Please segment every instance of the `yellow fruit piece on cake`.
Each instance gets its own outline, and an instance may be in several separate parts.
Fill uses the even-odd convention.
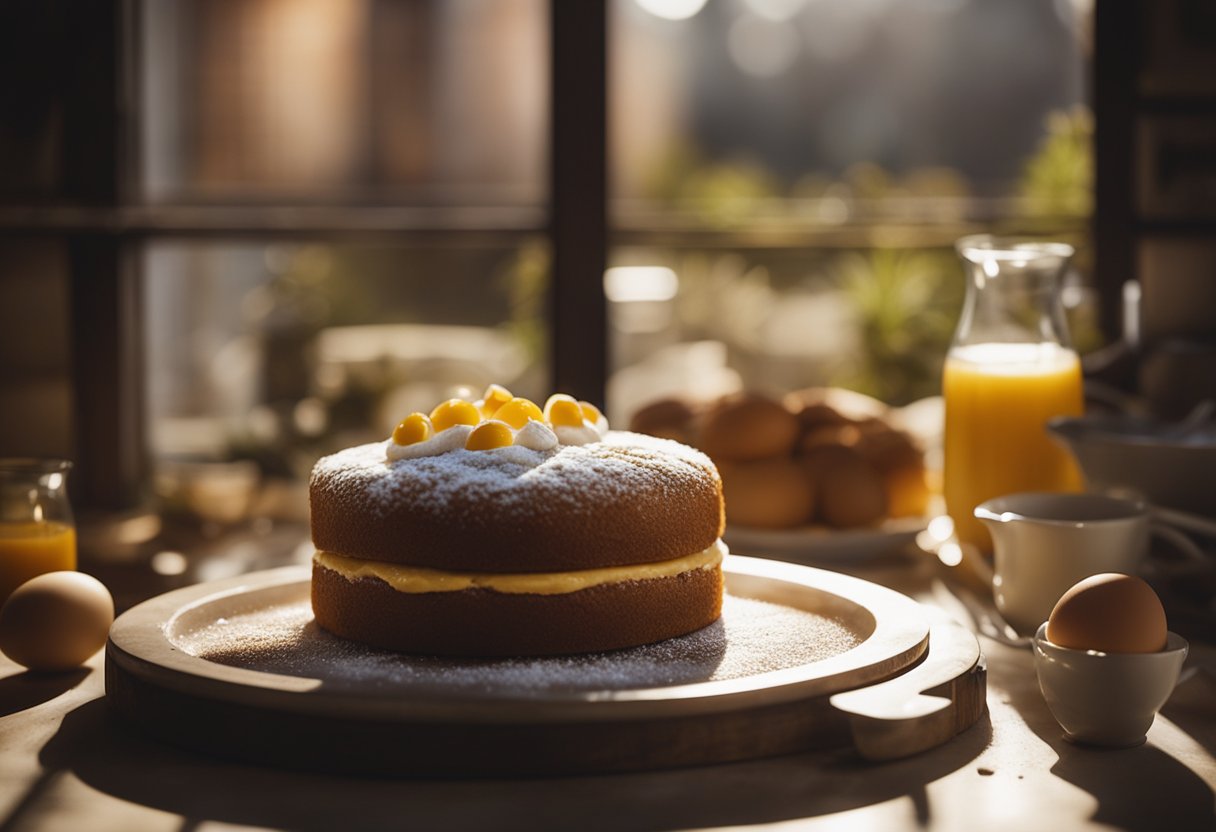
[[[456,425],[477,425],[481,420],[481,414],[472,403],[460,399],[452,398],[436,406],[430,415],[430,419],[435,431],[439,432]]]
[[[589,402],[585,401],[579,401],[578,403],[583,413],[583,417],[594,425],[598,423],[603,418],[600,410],[595,406]]]
[[[487,450],[512,445],[514,440],[513,432],[507,424],[493,419],[480,424],[469,434],[465,446],[467,450]]]
[[[559,398],[555,395],[546,403],[545,420],[555,427],[560,426],[581,427],[584,422],[583,412],[577,401],[570,397]]]
[[[407,417],[394,429],[392,437],[394,443],[403,446],[413,445],[425,441],[433,436],[434,430],[431,420],[424,413],[414,412]]]
[[[529,419],[543,421],[544,415],[540,408],[530,400],[519,397],[514,397],[495,412],[494,419],[505,423],[516,429],[522,428]]]
[[[479,404],[482,415],[487,419],[493,418],[497,410],[513,399],[512,393],[503,386],[496,384],[489,384]]]

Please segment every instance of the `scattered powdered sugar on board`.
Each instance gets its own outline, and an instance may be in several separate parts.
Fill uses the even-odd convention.
[[[218,663],[258,671],[317,679],[327,688],[390,692],[408,686],[410,693],[518,697],[564,692],[637,689],[732,679],[803,665],[844,653],[862,640],[841,622],[815,613],[763,601],[726,595],[721,620],[695,633],[650,645],[605,653],[558,657],[475,660],[414,656],[379,650],[333,636],[316,626],[308,599],[220,619],[200,629],[173,636],[176,646],[189,654]]]

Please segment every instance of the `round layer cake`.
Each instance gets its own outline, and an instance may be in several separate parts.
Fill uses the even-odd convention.
[[[721,615],[723,509],[721,479],[707,456],[672,441],[610,430],[594,409],[529,405],[506,410],[487,406],[492,390],[484,399],[460,409],[459,422],[437,407],[430,417],[413,413],[389,441],[351,448],[320,460],[312,471],[310,498],[314,555],[312,601],[317,624],[336,635],[383,648],[412,653],[457,656],[529,656],[592,652],[640,645],[689,633],[712,623]]]

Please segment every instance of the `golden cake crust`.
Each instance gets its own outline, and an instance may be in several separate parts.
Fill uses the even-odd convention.
[[[720,566],[697,568],[668,577],[601,584],[575,592],[551,595],[501,593],[484,589],[420,593],[399,592],[376,578],[347,579],[343,574],[313,563],[312,604],[318,625],[335,635],[385,649],[418,654],[489,657],[557,655],[611,650],[646,644],[690,633],[714,622],[721,613],[723,578]]]
[[[553,572],[657,562],[707,549],[723,533],[722,483],[712,463],[702,453],[674,442],[625,432],[608,432],[603,441],[542,452],[513,447],[484,451],[455,450],[438,456],[387,462],[384,442],[352,448],[318,461],[310,482],[311,533],[316,548],[346,556],[454,571],[499,572]]]

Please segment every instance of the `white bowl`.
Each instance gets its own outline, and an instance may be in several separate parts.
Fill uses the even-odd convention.
[[[1171,435],[1170,427],[1126,416],[1055,418],[1048,423],[1048,430],[1067,446],[1081,468],[1089,489],[1099,491],[1122,490],[1139,494],[1155,505],[1216,517],[1216,427],[1205,425],[1184,436]]]
[[[1130,747],[1142,744],[1159,708],[1168,700],[1176,684],[1189,647],[1185,639],[1172,632],[1168,633],[1166,649],[1153,653],[1107,653],[1066,648],[1052,643],[1046,639],[1047,623],[1042,623],[1034,638],[1035,664],[1040,687],[1049,709],[1069,739],[1080,743],[1110,747]]]

